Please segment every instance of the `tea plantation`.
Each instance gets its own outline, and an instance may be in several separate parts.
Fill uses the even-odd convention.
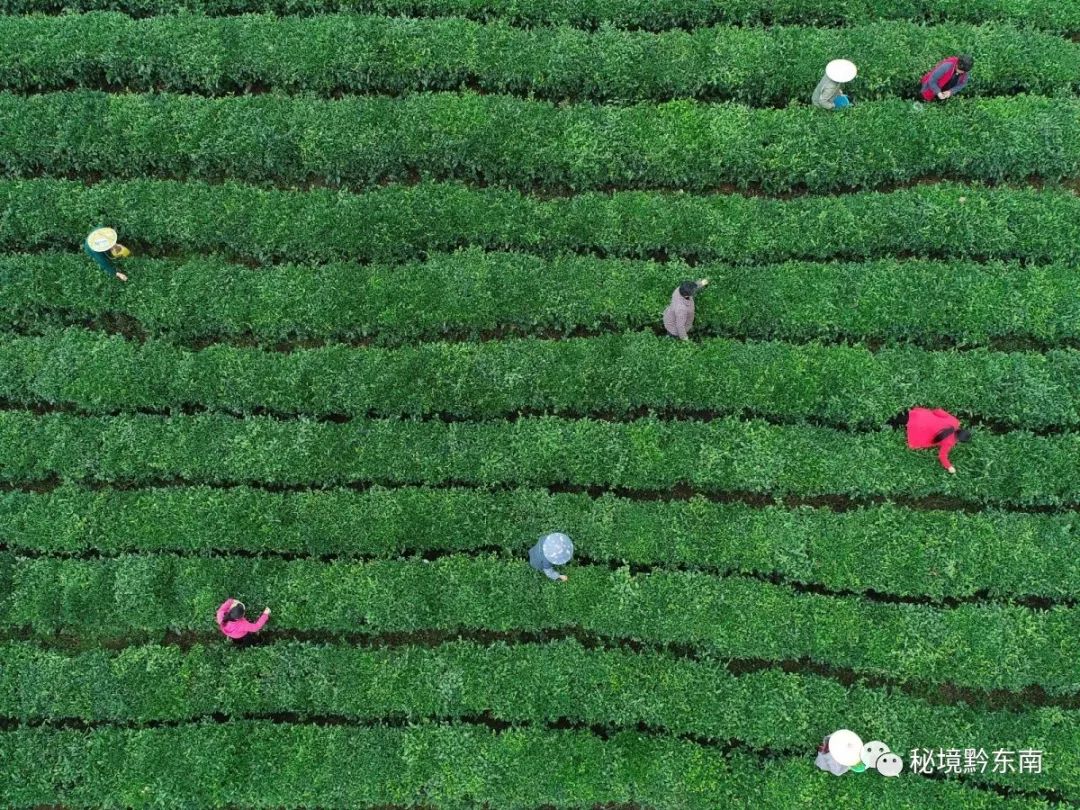
[[[0,806],[14,808],[414,808],[714,810],[718,808],[1033,809],[1080,804],[1080,4],[1063,0],[0,0]],[[896,779],[870,769],[834,776],[814,766],[821,740],[842,727],[884,742],[906,762]],[[956,475],[905,442],[905,417],[916,405],[949,410],[974,436],[951,451]],[[916,103],[919,78],[947,55],[973,54],[970,87],[946,102]],[[848,110],[825,111],[809,103],[827,62],[840,56],[859,65]],[[680,281],[707,277],[688,342],[666,335],[661,317]],[[214,612],[230,596],[272,616],[263,630],[236,644],[221,633]],[[575,555],[555,582],[529,566],[529,548],[551,530],[571,536]],[[100,271],[80,246],[95,227],[112,227],[133,255],[115,262],[126,283]]]

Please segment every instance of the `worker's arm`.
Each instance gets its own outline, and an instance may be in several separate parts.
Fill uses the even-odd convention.
[[[236,600],[233,599],[229,599],[219,607],[216,615],[218,626],[222,625],[227,611],[234,605]]]
[[[970,76],[970,72],[966,72],[959,77],[956,84],[950,91],[953,96],[958,93],[966,87]]]
[[[935,69],[930,76],[927,84],[930,90],[936,95],[941,92],[940,83],[949,68],[949,62],[942,61]]]
[[[84,252],[95,262],[101,270],[111,276],[116,277],[117,273],[116,269],[105,253],[92,250],[85,242],[83,248]]]
[[[682,340],[689,340],[687,329],[688,317],[686,306],[681,306],[676,310],[675,317],[675,326],[677,336]]]
[[[267,608],[254,623],[250,623],[247,629],[251,632],[256,632],[262,629],[267,622],[270,614],[269,608]]]
[[[949,472],[956,472],[949,458],[949,452],[955,445],[957,440],[954,433],[941,442],[939,449],[939,460],[943,467]]]
[[[558,571],[549,565],[543,568],[543,572],[549,579],[554,580],[560,580],[561,576]]]

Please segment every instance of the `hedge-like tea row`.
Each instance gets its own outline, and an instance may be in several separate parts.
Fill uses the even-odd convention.
[[[17,410],[0,412],[0,481],[37,482],[54,477],[74,481],[149,483],[176,478],[192,483],[250,483],[323,486],[355,482],[417,484],[444,483],[601,486],[665,490],[682,483],[713,491],[743,491],[772,494],[924,497],[945,494],[983,503],[1060,506],[1080,504],[1080,433],[1038,438],[1022,431],[1000,436],[984,434],[952,452],[958,475],[945,474],[933,453],[906,450],[902,430],[857,434],[812,427],[778,427],[756,420],[718,419],[708,422],[644,419],[623,423],[550,417],[522,418],[514,422],[446,423],[440,421],[356,420],[343,424],[255,417],[240,419],[220,415],[83,417],[55,414],[41,417]]]
[[[721,741],[737,739],[755,748],[804,756],[819,741],[825,728],[857,728],[865,740],[882,739],[905,756],[913,748],[951,748],[961,744],[958,737],[1011,750],[1032,749],[1047,752],[1049,766],[1043,776],[983,774],[988,782],[1080,794],[1080,720],[1073,714],[1045,708],[1022,713],[974,711],[966,707],[936,706],[858,685],[847,688],[826,678],[765,671],[734,677],[722,664],[613,650],[588,650],[571,640],[543,644],[479,646],[469,642],[453,642],[434,648],[402,647],[389,650],[293,643],[260,646],[239,656],[223,644],[182,652],[176,647],[142,646],[115,652],[96,651],[70,656],[23,643],[0,645],[0,715],[25,720],[80,718],[89,721],[187,721],[219,713],[234,717],[285,713],[341,717],[362,723],[391,717],[414,721],[431,716],[456,720],[487,714],[502,723],[553,723],[565,717],[575,722],[627,728],[643,722],[651,727]]]
[[[408,17],[452,16],[484,20],[502,20],[518,24],[568,24],[593,28],[606,21],[618,26],[658,30],[676,27],[686,28],[716,24],[772,25],[790,23],[823,26],[866,23],[884,19],[936,22],[946,20],[974,22],[1007,21],[1058,32],[1080,31],[1080,11],[1070,3],[1053,0],[862,0],[840,4],[827,0],[1,0],[0,13],[23,14],[38,12],[113,10],[143,16],[190,11],[211,16],[257,12],[308,15],[336,12],[372,13]]]
[[[955,782],[905,776],[902,789],[886,778],[829,778],[814,767],[812,754],[796,759],[764,759],[625,731],[606,740],[587,732],[513,728],[499,733],[471,726],[423,724],[402,729],[237,722],[137,730],[97,729],[89,731],[19,730],[0,733],[0,792],[14,809],[52,804],[100,807],[175,807],[414,806],[419,801],[448,810],[488,807],[529,810],[539,805],[566,808],[634,802],[647,807],[698,810],[738,806],[750,795],[764,807],[786,807],[793,794],[816,805],[905,810],[914,806],[962,808],[966,810],[1047,810],[1049,803],[1035,799],[1007,798]],[[1034,788],[1040,776],[1027,779]]]
[[[947,175],[988,181],[1019,180],[1034,176],[1055,180],[1080,175],[1080,101],[1031,97],[979,100],[915,111],[908,100],[862,104],[843,115],[827,115],[810,106],[756,110],[733,104],[715,105],[686,100],[627,106],[565,105],[505,96],[450,93],[327,100],[269,95],[217,98],[76,91],[26,97],[0,92],[0,118],[10,122],[0,134],[0,165],[10,174],[102,174],[111,178],[155,176],[296,184],[314,181],[355,189],[421,176],[514,185],[525,189],[672,188],[702,191],[726,185],[780,192],[802,187],[815,192],[868,187],[927,176]]]
[[[92,226],[105,219],[118,228],[126,244],[157,250],[222,251],[258,259],[288,258],[295,261],[346,259],[401,260],[468,245],[492,249],[521,249],[551,254],[573,250],[600,251],[614,256],[641,257],[654,252],[731,262],[770,262],[788,259],[873,258],[896,255],[1029,259],[1043,261],[1080,261],[1080,199],[1069,191],[971,187],[949,183],[921,186],[892,193],[863,193],[837,197],[805,197],[787,201],[730,195],[701,196],[639,192],[589,193],[566,199],[542,200],[506,190],[478,190],[451,183],[422,183],[410,187],[392,186],[356,196],[328,190],[289,192],[239,186],[140,180],[92,185],[62,180],[0,180],[0,238],[8,249],[78,246]]]
[[[197,352],[156,340],[140,343],[75,327],[36,338],[0,334],[0,399],[25,405],[60,403],[94,414],[143,409],[179,411],[185,404],[249,414],[265,407],[276,414],[410,416],[442,414],[471,419],[493,418],[525,411],[577,414],[599,413],[624,418],[642,407],[681,411],[751,412],[785,420],[816,420],[863,429],[877,428],[908,409],[929,403],[968,418],[973,415],[1023,429],[1080,426],[1080,384],[1080,351],[1008,353],[986,351],[932,352],[916,348],[884,349],[875,353],[860,347],[758,343],[708,338],[692,346],[650,333],[628,333],[562,340],[509,339],[474,343],[435,343],[391,349],[354,348],[340,344],[285,353],[218,344]]]
[[[540,97],[638,100],[686,97],[735,99],[754,106],[784,104],[793,99],[807,103],[829,57],[842,52],[863,68],[853,92],[861,100],[911,94],[913,82],[946,53],[972,52],[978,55],[977,75],[965,95],[1011,94],[1020,91],[1050,95],[1070,94],[1080,87],[1080,46],[1059,37],[1006,25],[951,25],[928,27],[907,22],[875,22],[854,28],[715,28],[654,34],[605,28],[594,33],[565,28],[518,29],[502,22],[483,24],[463,19],[410,19],[349,14],[309,17],[248,16],[215,18],[188,16],[138,19],[108,12],[54,17],[0,17],[0,87],[23,91],[107,84],[138,90],[210,93],[241,92],[253,84],[295,92],[333,93],[337,91],[398,93],[416,89],[451,90],[470,85],[488,92],[534,94]]]
[[[452,556],[433,561],[322,562],[235,558],[179,558],[168,555],[127,556],[104,560],[25,559],[3,554],[9,564],[0,626],[24,627],[39,635],[62,630],[84,640],[174,629],[217,634],[213,612],[230,594],[252,606],[272,605],[271,628],[380,634],[427,630],[541,631],[566,628],[654,643],[692,644],[720,657],[783,660],[806,658],[896,680],[1014,690],[1038,683],[1054,694],[1080,691],[1080,637],[1074,632],[1080,609],[1060,606],[1044,612],[1002,604],[963,604],[951,609],[877,602],[863,598],[805,594],[754,579],[668,571],[632,575],[628,570],[573,564],[567,567],[568,582],[553,583],[521,561]]]
[[[918,511],[891,505],[847,511],[713,503],[697,498],[685,503],[629,500],[611,495],[553,494],[540,490],[516,489],[508,492],[413,488],[274,493],[243,487],[220,489],[204,487],[89,491],[72,485],[48,493],[0,492],[0,536],[9,548],[48,552],[199,551],[208,550],[381,557],[430,551],[470,551],[498,547],[520,558],[543,530],[560,527],[574,538],[578,559],[637,565],[684,565],[762,574],[777,572],[794,581],[822,583],[833,589],[870,590],[908,596],[970,596],[979,592],[998,598],[1030,594],[1073,599],[1080,593],[1080,518],[1074,513],[1055,515],[998,512]]]
[[[1051,344],[1080,339],[1080,296],[1076,296],[1076,269],[1067,265],[1032,266],[885,260],[862,263],[787,263],[746,268],[715,264],[690,268],[676,261],[664,264],[571,255],[540,257],[469,249],[405,266],[334,264],[324,266],[268,265],[255,272],[212,256],[178,263],[135,257],[127,266],[134,281],[123,286],[95,271],[83,254],[0,255],[0,325],[21,324],[38,330],[57,317],[93,318],[120,312],[151,333],[182,339],[248,335],[264,341],[298,338],[355,339],[369,336],[382,345],[420,338],[433,339],[450,330],[476,337],[492,329],[657,328],[673,287],[684,278],[709,277],[714,284],[698,300],[694,333],[799,340],[838,337],[917,341],[928,346],[945,339],[974,344],[1012,337]]]

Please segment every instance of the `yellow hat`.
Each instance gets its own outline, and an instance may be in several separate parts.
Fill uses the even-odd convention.
[[[117,242],[117,234],[115,230],[107,227],[103,227],[92,231],[87,238],[87,242],[92,251],[99,252],[104,252],[110,250]]]

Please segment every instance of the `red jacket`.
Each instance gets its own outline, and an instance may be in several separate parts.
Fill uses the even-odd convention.
[[[916,407],[910,411],[907,424],[907,439],[908,447],[914,449],[923,449],[935,446],[933,439],[940,431],[952,427],[955,431],[938,443],[940,464],[947,470],[952,466],[948,453],[957,442],[956,431],[960,426],[959,420],[944,410]]]
[[[232,621],[223,621],[226,613],[237,600],[229,598],[217,609],[217,623],[222,633],[232,639],[241,639],[249,633],[259,632],[266,623],[269,617],[265,612],[253,623],[244,618]]]

